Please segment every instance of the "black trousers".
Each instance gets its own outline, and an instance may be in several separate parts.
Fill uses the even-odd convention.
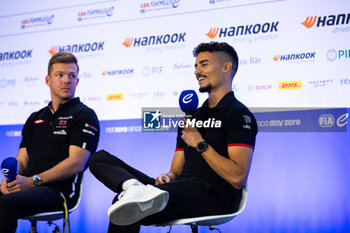
[[[189,177],[177,177],[174,181],[156,186],[169,192],[169,201],[164,210],[160,212],[147,217],[139,222],[128,226],[118,226],[110,223],[108,233],[126,232],[131,233],[139,231],[141,225],[148,225],[165,222],[176,219],[221,214],[226,214],[232,212],[232,206],[227,206],[223,200],[221,192],[212,186],[212,185],[197,178]],[[128,165],[116,157],[103,150],[97,152],[90,157],[89,164],[90,170],[95,177],[113,191],[119,193],[122,189],[121,187],[123,182],[132,178],[136,179],[145,184],[149,184],[154,185],[155,179],[148,176]],[[113,203],[117,200],[117,196],[113,199]]]
[[[23,191],[7,194],[4,195],[0,193],[0,231],[10,233],[15,232],[17,227],[17,219],[41,212],[46,212],[63,210],[63,201],[59,193],[52,188],[47,186],[40,186]]]

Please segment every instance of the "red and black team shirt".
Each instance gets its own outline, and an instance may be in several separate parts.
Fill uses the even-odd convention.
[[[46,107],[32,114],[27,120],[22,131],[22,140],[20,146],[22,148],[26,148],[30,159],[28,165],[23,175],[30,176],[38,174],[51,168],[69,156],[69,146],[74,145],[85,149],[93,153],[97,148],[100,132],[98,119],[94,111],[82,103],[79,98],[75,98],[65,103],[60,105],[56,113],[51,110],[51,103]],[[48,184],[56,188],[67,196],[73,198],[79,191],[82,173],[65,180]]]
[[[204,140],[208,142],[219,154],[228,158],[228,147],[233,146],[245,146],[254,149],[255,143],[255,138],[257,134],[257,124],[254,115],[250,112],[248,108],[236,99],[233,92],[228,92],[214,108],[208,108],[208,100],[205,101],[202,107],[198,108],[194,115],[194,119],[209,123],[212,127],[216,121],[221,121],[221,125],[218,129],[214,127],[204,128],[205,127],[197,128],[201,134]],[[188,146],[181,137],[181,129],[178,130],[176,150],[184,150],[185,156],[185,162],[181,176],[186,177],[196,177],[215,186],[225,187],[229,189],[233,188],[228,182],[223,179],[209,166],[201,155],[193,148]]]

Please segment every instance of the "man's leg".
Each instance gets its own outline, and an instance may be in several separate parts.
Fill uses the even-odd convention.
[[[227,206],[217,189],[211,185],[195,178],[182,178],[171,182],[159,185],[157,187],[168,192],[170,197],[166,207],[160,212],[150,216],[149,216],[140,222],[144,225],[149,225],[167,222],[171,220],[186,218],[224,214],[230,213],[233,211],[232,206]]]
[[[215,215],[231,213],[233,211],[232,206],[228,205],[223,200],[221,192],[211,185],[195,178],[185,178],[183,179],[178,179],[169,183],[162,184],[157,186],[159,189],[166,190],[169,194],[169,200],[164,210],[155,214],[149,216],[134,224],[127,226],[117,226],[110,222],[109,233],[132,232],[138,232],[138,230],[132,231],[141,225],[149,225],[163,223],[173,220],[178,219],[204,216],[211,215]]]
[[[15,208],[11,203],[4,198],[2,197],[5,196],[0,194],[0,230],[1,228],[3,232],[6,232],[11,233],[16,231],[17,225],[17,220]]]
[[[30,215],[38,213],[43,212],[57,211],[62,210],[63,203],[62,199],[59,194],[53,189],[49,187],[45,186],[40,186],[42,187],[37,187],[26,190],[8,194],[0,196],[0,227],[1,231],[6,232],[15,232],[17,225],[17,219]]]
[[[125,162],[103,150],[102,150],[95,153],[90,157],[89,162],[89,168],[92,174],[100,181],[113,191],[119,193],[123,190],[122,185],[124,181],[132,179],[136,179],[144,184],[155,184],[155,179],[150,177],[126,164]]]
[[[99,180],[109,188],[117,193],[121,193],[118,197],[117,201],[109,208],[108,213],[111,222],[118,225],[127,225],[135,223],[145,217],[158,212],[165,208],[169,196],[167,192],[153,186],[156,180],[131,167],[119,159],[105,151],[102,150],[94,154],[90,157],[89,164],[90,170],[93,174]]]

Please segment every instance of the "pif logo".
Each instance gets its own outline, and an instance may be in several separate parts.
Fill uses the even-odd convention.
[[[302,85],[300,80],[298,81],[293,81],[283,82],[279,82],[279,90],[283,90],[296,89],[301,89]]]

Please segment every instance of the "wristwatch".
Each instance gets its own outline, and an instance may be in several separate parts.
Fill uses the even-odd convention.
[[[39,186],[42,185],[43,181],[42,180],[38,175],[34,175],[33,178],[33,183],[35,186]]]
[[[196,147],[196,151],[199,153],[201,153],[205,151],[208,147],[208,143],[206,141],[202,141],[198,143]]]

